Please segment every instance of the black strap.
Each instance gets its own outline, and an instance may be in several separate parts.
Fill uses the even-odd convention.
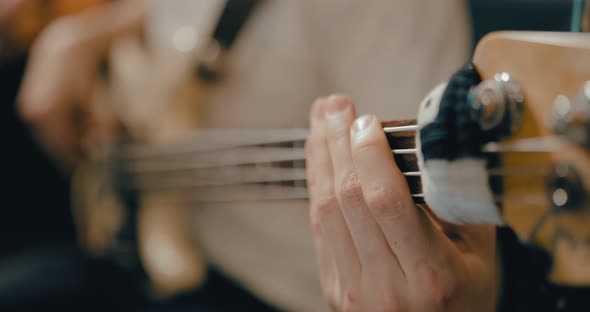
[[[205,82],[214,82],[218,81],[222,73],[223,59],[224,54],[231,48],[248,18],[252,14],[253,10],[260,1],[258,0],[228,0],[215,28],[211,42],[212,48],[216,50],[214,56],[205,60],[198,64],[197,69],[197,74],[200,79]]]
[[[228,0],[224,9],[220,17],[217,25],[212,36],[224,49],[229,50],[234,42],[243,26],[255,7],[259,2],[259,0]]]

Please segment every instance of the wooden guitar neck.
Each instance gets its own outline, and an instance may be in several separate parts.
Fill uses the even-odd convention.
[[[422,194],[422,189],[417,158],[415,153],[399,154],[394,153],[394,157],[397,164],[406,177],[411,193],[417,195]],[[392,150],[405,149],[415,149],[415,138],[416,132],[412,130],[410,131],[386,133],[389,144]],[[384,128],[389,127],[398,127],[412,125],[416,125],[416,120],[402,120],[398,121],[391,121],[383,122],[382,125]],[[417,204],[424,204],[424,198],[419,196],[415,196],[414,199]]]

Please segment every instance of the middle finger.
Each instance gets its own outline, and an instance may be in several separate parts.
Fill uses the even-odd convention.
[[[328,145],[333,168],[335,192],[343,214],[349,229],[364,270],[377,269],[376,263],[390,263],[393,255],[379,226],[367,207],[352,158],[350,140],[350,128],[355,118],[355,110],[351,99],[344,96],[333,95],[324,103],[324,126],[328,140]]]

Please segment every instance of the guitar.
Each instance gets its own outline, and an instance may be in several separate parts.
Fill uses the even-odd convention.
[[[61,17],[81,12],[83,10],[97,6],[107,2],[104,0],[71,0],[37,1],[31,0],[21,1],[9,1],[1,8],[8,11],[0,13],[0,25],[2,28],[0,31],[0,36],[3,42],[2,53],[8,55],[22,53],[30,47],[33,41],[43,29],[51,22]]]
[[[590,206],[587,200],[590,176],[590,34],[527,32],[498,32],[487,36],[479,42],[466,76],[454,76],[450,81],[435,88],[422,103],[417,120],[385,122],[383,126],[396,161],[406,178],[416,204],[429,206],[441,220],[449,222],[478,222],[510,225],[520,237],[530,241],[553,256],[553,268],[547,278],[556,283],[568,285],[590,285]],[[187,204],[224,201],[306,199],[303,143],[307,134],[306,129],[201,129],[177,132],[173,142],[126,143],[117,145],[81,168],[76,176],[74,196],[82,231],[88,222],[83,213],[104,202],[131,204],[139,195],[156,194],[173,198]],[[461,98],[463,107],[452,101]],[[113,221],[113,229],[121,224]]]

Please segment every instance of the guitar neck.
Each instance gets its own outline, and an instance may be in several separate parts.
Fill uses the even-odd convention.
[[[414,176],[412,173],[418,173],[419,169],[416,154],[414,153],[394,153],[395,160],[401,172],[405,174],[411,194],[422,194],[422,188],[419,174]],[[389,144],[392,150],[396,150],[415,149],[415,137],[416,133],[413,129],[406,131],[402,131],[386,133]],[[398,121],[393,121],[383,122],[382,125],[384,128],[391,127],[400,127],[412,125],[416,125],[416,120],[402,120]],[[423,197],[415,196],[414,199],[417,204],[425,203]]]

